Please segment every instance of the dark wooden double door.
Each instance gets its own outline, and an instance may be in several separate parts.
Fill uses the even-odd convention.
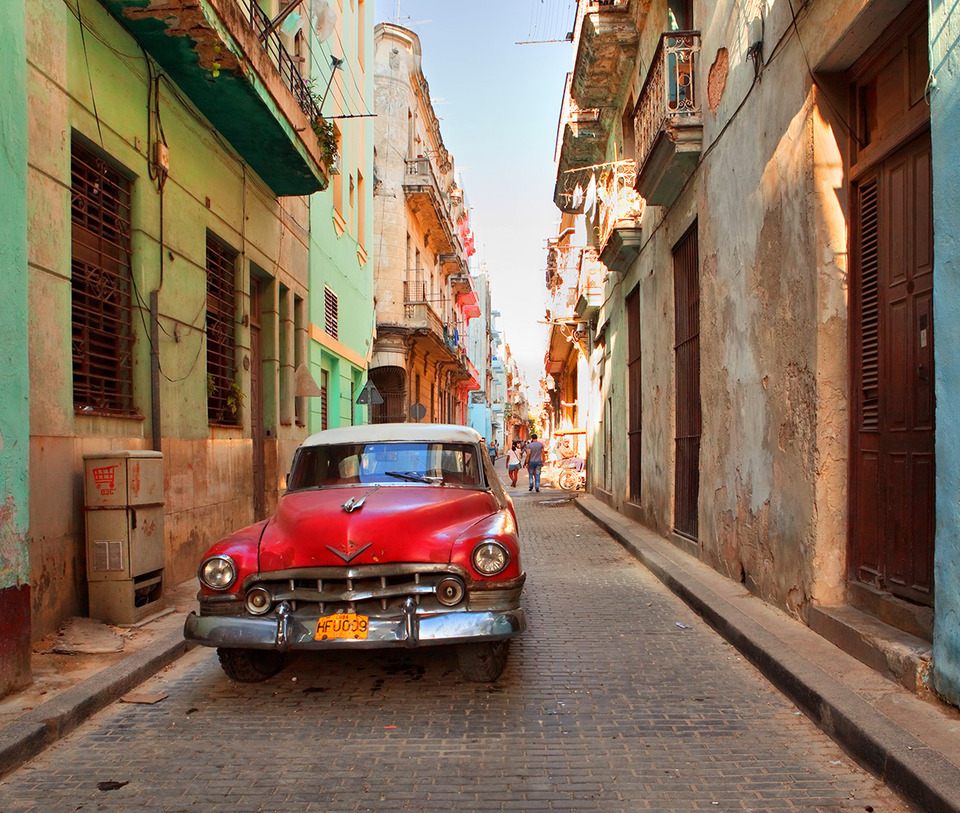
[[[930,138],[927,131],[880,162],[856,181],[853,191],[854,214],[853,247],[853,363],[855,403],[851,489],[851,578],[917,602],[932,605],[935,473],[934,436],[934,381],[932,179]]]

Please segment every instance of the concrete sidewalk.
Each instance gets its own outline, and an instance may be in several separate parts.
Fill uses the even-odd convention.
[[[163,610],[134,628],[111,628],[124,638],[124,651],[106,654],[57,655],[50,651],[56,636],[51,636],[35,645],[32,661],[34,680],[30,686],[0,699],[0,777],[19,767],[56,740],[64,736],[102,708],[117,700],[146,679],[156,674],[188,650],[182,632],[185,614],[196,607],[197,580],[192,579],[167,592]]]
[[[603,527],[658,578],[759,669],[781,691],[861,765],[879,777],[917,809],[925,813],[960,812],[960,712],[935,701],[922,699],[856,660],[795,619],[753,596],[742,586],[685,553],[639,523],[630,520],[591,495],[579,495],[576,506]]]

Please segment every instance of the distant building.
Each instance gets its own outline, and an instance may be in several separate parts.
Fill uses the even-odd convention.
[[[466,353],[467,322],[479,314],[468,267],[472,241],[462,190],[456,185],[453,158],[445,148],[421,67],[420,41],[416,34],[395,24],[377,24],[375,31],[375,85],[377,118],[374,165],[375,280],[374,284],[377,330],[369,374],[382,402],[370,406],[371,422],[404,421],[467,423],[468,395],[482,385]]]

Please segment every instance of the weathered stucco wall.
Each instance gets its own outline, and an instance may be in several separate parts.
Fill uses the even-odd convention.
[[[933,673],[936,690],[953,703],[960,705],[960,502],[960,423],[957,419],[956,393],[960,391],[960,208],[957,192],[960,187],[960,145],[957,140],[957,123],[960,119],[960,11],[953,5],[935,0],[931,20],[932,68],[938,85],[931,93],[931,119],[934,168],[934,322],[936,326],[935,353],[937,409],[936,447],[937,463],[935,578],[936,597],[934,627]]]
[[[76,16],[59,0],[37,0],[27,10],[27,51],[30,131],[29,216],[31,412],[31,493],[44,496],[31,502],[31,568],[34,636],[43,636],[70,615],[87,613],[81,486],[83,453],[120,448],[150,448],[152,441],[149,316],[136,307],[146,308],[150,291],[159,290],[160,423],[165,475],[166,578],[168,585],[193,577],[201,551],[218,537],[254,519],[253,445],[251,438],[250,274],[265,274],[264,376],[265,414],[266,501],[276,500],[292,447],[306,430],[292,423],[292,388],[277,386],[280,320],[271,315],[279,286],[307,301],[308,204],[304,198],[275,198],[265,183],[245,166],[167,80],[160,80],[158,107],[171,162],[162,197],[148,170],[149,136],[156,137],[158,123],[148,113],[148,74],[143,52],[100,3],[84,0],[85,48]],[[70,138],[77,133],[132,178],[132,260],[135,285],[133,385],[135,406],[141,417],[124,418],[77,414],[72,403]],[[207,421],[206,329],[206,235],[210,231],[237,251],[236,375],[244,395],[239,427],[214,427]]]
[[[765,3],[765,66],[759,82],[746,52],[746,19],[740,3],[697,4],[695,16],[702,38],[698,75],[711,92],[703,105],[703,152],[700,166],[671,208],[647,208],[640,255],[622,279],[610,277],[600,323],[607,322],[607,366],[618,375],[602,383],[605,399],[612,396],[613,414],[603,415],[615,438],[626,437],[627,404],[625,296],[640,284],[643,388],[642,491],[639,507],[629,512],[665,535],[673,527],[675,387],[673,247],[693,222],[697,222],[701,280],[700,321],[702,430],[700,454],[699,547],[703,559],[765,598],[801,616],[812,599],[830,604],[842,600],[846,537],[847,353],[845,184],[837,123],[821,110],[784,3]],[[605,476],[596,454],[591,472],[597,485],[607,480],[612,502],[623,509],[628,496],[626,444],[612,443],[615,459]],[[822,59],[836,41],[822,35],[823,18],[801,20],[803,40],[817,41],[810,59]],[[647,66],[663,30],[653,11],[641,36],[639,63]],[[836,39],[857,10],[848,7],[832,34]],[[817,3],[821,17],[834,18],[839,3]],[[591,440],[594,450],[604,442],[599,435]]]
[[[0,299],[0,653],[0,696],[30,680],[30,599],[28,546],[29,386],[27,315],[27,222],[26,199],[27,158],[25,17],[23,4],[7,3],[0,6],[0,28],[4,33],[4,48],[0,56],[0,110],[4,111],[0,121],[0,281],[4,295]]]

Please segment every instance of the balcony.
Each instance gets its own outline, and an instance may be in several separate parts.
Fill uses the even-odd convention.
[[[276,31],[269,31],[270,21],[254,0],[119,0],[99,0],[155,60],[226,141],[278,196],[305,195],[327,188],[327,177],[322,153],[313,125],[323,123],[316,102],[299,70],[299,62],[290,56]]]
[[[571,96],[571,87],[574,74],[568,73],[566,80],[558,130],[555,158],[557,170],[554,198],[555,205],[562,211],[572,213],[579,210],[573,196],[573,189],[583,173],[576,170],[598,163],[604,155],[609,133],[602,123],[600,109],[580,109]]]
[[[690,31],[663,33],[641,93],[635,112],[635,137],[639,170],[635,189],[650,205],[671,206],[697,166],[702,148],[701,98],[698,90],[696,72],[700,49],[700,33]]]
[[[642,236],[641,226],[645,205],[643,198],[638,195],[634,188],[636,177],[636,163],[632,159],[606,165],[600,175],[601,190],[598,194],[600,208],[598,242],[599,258],[608,269],[617,273],[625,273],[639,252]]]
[[[578,282],[582,257],[587,248],[576,246],[548,244],[547,277],[549,319],[566,320],[573,318],[578,296]]]
[[[430,158],[421,157],[413,159],[407,159],[403,187],[407,202],[419,220],[427,237],[427,243],[432,252],[439,255],[454,254],[464,254],[451,214],[451,205],[449,197],[442,190],[433,168]]]
[[[604,285],[607,272],[607,268],[601,261],[596,249],[588,247],[582,250],[575,292],[575,301],[573,312],[576,319],[588,321],[596,314],[602,304]]]
[[[630,0],[603,0],[588,2],[582,0],[578,5],[578,17],[574,32],[574,49],[576,54],[571,91],[571,96],[581,109],[619,107],[624,83],[632,75],[638,40],[638,34]]]

